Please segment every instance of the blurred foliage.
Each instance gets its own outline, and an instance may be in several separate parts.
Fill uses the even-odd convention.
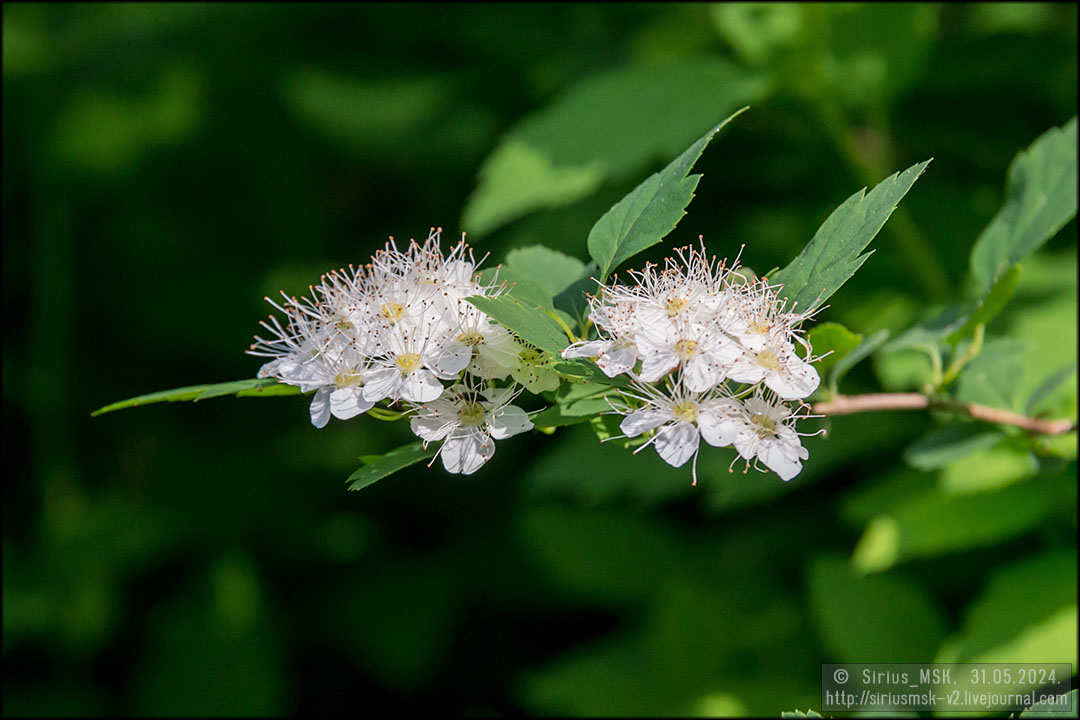
[[[1032,249],[997,315],[987,314],[983,349],[955,378],[959,396],[1048,417],[1076,417],[1076,222],[1046,217],[1045,238],[1016,231],[1027,199],[1005,180],[1014,155],[1077,112],[1077,6],[1070,4],[386,5],[8,4],[3,5],[4,423],[3,638],[5,715],[196,715],[372,712],[768,715],[819,704],[819,663],[861,660],[1076,662],[1076,435],[1032,439],[1010,428],[947,426],[915,412],[833,418],[795,481],[729,470],[726,450],[702,454],[697,488],[650,453],[634,456],[578,423],[508,442],[480,474],[458,478],[417,464],[356,494],[342,482],[364,456],[378,456],[411,439],[406,428],[365,418],[315,431],[299,397],[151,406],[90,420],[90,410],[145,391],[253,376],[259,362],[242,354],[271,293],[301,291],[323,271],[365,258],[387,235],[422,236],[432,224],[471,232],[491,263],[546,268],[553,280],[536,291],[560,308],[558,275],[581,275],[589,228],[611,205],[739,106],[752,105],[696,163],[698,197],[672,235],[646,258],[703,234],[713,253],[736,255],[760,273],[786,265],[851,191],[932,156],[936,159],[873,244],[876,251],[824,311],[845,392],[918,389],[935,378],[927,349],[880,344],[973,298],[1011,256],[1002,237]],[[1008,175],[1046,178],[1070,159],[1053,150]],[[957,358],[974,342],[970,328],[940,347]],[[985,264],[968,259],[985,228]],[[567,257],[519,250],[538,243]]]

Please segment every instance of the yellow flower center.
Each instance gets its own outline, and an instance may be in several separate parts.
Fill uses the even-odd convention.
[[[674,404],[672,408],[672,412],[675,418],[682,422],[696,422],[698,411],[697,404],[690,400],[683,400]]]
[[[400,371],[403,375],[407,374],[417,369],[420,363],[420,356],[416,353],[406,353],[396,357],[395,361]]]
[[[395,323],[400,319],[404,312],[404,307],[397,303],[388,303],[381,306],[381,314],[389,320],[391,324]]]
[[[679,297],[674,297],[665,301],[665,308],[669,318],[674,318],[687,307],[689,303],[686,299]]]
[[[777,435],[776,422],[767,413],[759,413],[751,416],[751,423],[756,427],[758,436],[763,438]]]
[[[473,331],[467,331],[460,334],[459,333],[458,340],[466,345],[475,346],[483,342],[483,337],[480,333]]]
[[[336,328],[340,330],[351,330],[355,328],[354,324],[350,320],[343,318],[338,321],[335,325]]]
[[[481,424],[484,420],[486,416],[486,410],[479,402],[470,402],[463,405],[458,411],[458,416],[462,424],[468,426],[475,426]]]
[[[688,360],[694,353],[698,344],[697,342],[692,340],[683,339],[676,342],[674,348],[677,355],[684,360]]]
[[[778,356],[772,350],[763,350],[757,354],[757,362],[759,364],[767,369],[775,371],[780,370],[782,366]]]
[[[340,388],[353,387],[362,387],[364,383],[361,374],[355,371],[344,371],[337,374],[334,378],[335,385]]]
[[[752,323],[750,323],[747,329],[749,333],[752,333],[764,335],[770,331],[771,327],[767,322],[756,318]]]

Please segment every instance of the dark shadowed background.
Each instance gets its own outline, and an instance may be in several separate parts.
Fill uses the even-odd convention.
[[[654,456],[598,443],[586,424],[501,442],[491,463],[467,478],[418,465],[354,494],[344,487],[360,456],[387,451],[411,438],[407,427],[363,417],[313,429],[304,398],[226,399],[138,408],[91,419],[89,412],[116,400],[161,389],[253,377],[260,361],[243,353],[278,289],[300,294],[326,270],[363,261],[388,237],[424,237],[431,225],[462,232],[495,264],[512,248],[539,242],[585,260],[588,228],[610,205],[736,108],[751,105],[702,156],[697,197],[670,242],[705,237],[710,249],[762,272],[791,260],[830,211],[856,190],[931,156],[936,159],[874,244],[878,251],[821,315],[861,333],[902,329],[963,290],[972,242],[1001,205],[1007,168],[1015,153],[1077,113],[1076,5],[551,5],[7,4],[3,5],[3,714],[221,715],[435,710],[456,714],[765,714],[819,706],[819,663],[841,661],[1034,660],[1076,663],[1076,434],[1048,458],[1007,442],[929,472],[904,465],[901,451],[936,426],[925,413],[837,417],[798,477],[786,485],[771,474],[728,472],[731,451],[703,452],[698,487]],[[1027,398],[1047,375],[1076,358],[1076,222],[1026,262],[1016,299],[987,332],[1025,342],[1018,398]],[[918,388],[929,368],[918,352],[876,358],[851,372],[849,391]],[[1047,416],[1077,417],[1074,378],[1041,405]],[[891,531],[903,540],[891,557],[874,551]]]

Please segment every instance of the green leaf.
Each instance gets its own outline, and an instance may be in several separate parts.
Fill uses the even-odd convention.
[[[948,335],[946,339],[949,343],[954,344],[971,333],[977,325],[985,325],[995,318],[1004,308],[1013,295],[1022,271],[1020,264],[1015,264],[999,276],[992,286],[981,299],[977,301],[966,323],[959,329]]]
[[[850,197],[828,217],[802,252],[787,266],[776,274],[772,280],[783,285],[782,294],[804,311],[822,304],[853,275],[870,254],[863,251],[884,225],[895,208],[929,164],[928,160],[913,166],[882,181],[868,193],[862,189]]]
[[[943,615],[931,596],[920,587],[901,577],[888,575],[872,576],[861,575],[842,559],[820,555],[811,562],[809,573],[810,601],[820,634],[826,645],[838,662],[907,662],[933,657],[947,628]],[[889,622],[882,622],[881,613],[887,609]]]
[[[1076,372],[1078,362],[1074,361],[1069,363],[1047,377],[1031,395],[1025,406],[1025,414],[1032,415],[1039,409],[1040,404],[1049,397]]]
[[[661,241],[676,225],[685,213],[685,208],[691,200],[701,175],[688,175],[690,170],[712,138],[725,126],[747,108],[743,108],[713,128],[662,170],[653,174],[617,203],[599,219],[590,231],[587,242],[590,255],[595,260],[600,271],[600,280],[604,281],[612,269],[633,255]]]
[[[944,426],[926,435],[903,451],[903,457],[911,466],[923,470],[935,470],[946,466],[956,460],[994,445],[1004,437],[1003,433],[988,429],[980,423],[967,423]]]
[[[947,306],[930,320],[911,327],[886,346],[886,351],[895,351],[913,347],[933,348],[943,339],[954,345],[972,332],[977,325],[989,323],[1003,310],[1016,289],[1021,272],[1021,266],[1014,265],[997,279],[991,288],[987,289],[980,298]]]
[[[578,278],[555,296],[553,302],[556,308],[565,312],[573,318],[579,327],[583,327],[590,310],[587,294],[596,294],[599,285],[594,278],[598,269],[595,262],[590,262],[583,270]]]
[[[462,222],[473,236],[482,236],[511,221],[540,208],[565,205],[592,192],[601,185],[606,174],[602,161],[594,160],[571,166],[560,166],[544,151],[519,138],[509,138],[486,159],[480,171],[480,183],[465,209]]]
[[[925,488],[869,522],[853,553],[852,563],[864,572],[880,571],[906,560],[922,557],[933,557],[963,549],[990,546],[1031,530],[1044,522],[1051,509],[1062,502],[1062,481],[1040,477],[1010,484],[991,492],[951,494],[936,485]],[[1034,473],[1033,463],[1028,476]]]
[[[552,249],[539,245],[532,245],[511,250],[507,256],[504,266],[525,277],[544,288],[553,298],[579,278],[585,270],[585,263],[578,259]]]
[[[553,318],[541,309],[519,301],[510,294],[505,294],[497,297],[472,296],[466,299],[476,307],[539,348],[558,354],[569,344],[568,338]]]
[[[794,711],[785,711],[781,713],[781,718],[786,719],[791,719],[793,720],[801,718],[823,718],[822,715],[812,710],[808,710],[804,712],[796,710]]]
[[[824,377],[827,371],[859,346],[863,338],[861,334],[854,333],[839,323],[829,322],[815,326],[808,334],[808,339],[817,355],[829,354],[815,364],[818,374]]]
[[[1005,204],[977,239],[971,255],[971,271],[979,288],[988,288],[1005,269],[1021,260],[1049,240],[1077,213],[1077,120],[1075,116],[1061,128],[1052,128],[1035,140],[1031,146],[1017,155],[1010,166],[1008,173]]]
[[[631,177],[659,157],[672,157],[688,145],[707,124],[761,98],[768,91],[766,78],[726,60],[714,58],[617,69],[587,77],[550,105],[511,128],[500,146],[483,162],[477,187],[464,210],[463,225],[476,238],[541,208],[568,205],[592,193],[607,180]]]
[[[1077,615],[1077,562],[1075,548],[1057,548],[1029,557],[994,571],[981,595],[966,609],[960,632],[951,646],[948,662],[1012,662],[1077,663],[1076,629]]]
[[[553,405],[531,417],[534,426],[538,428],[551,428],[567,426],[588,421],[591,416],[579,414],[573,415],[566,412],[567,406],[561,405]]]
[[[499,283],[507,286],[505,294],[510,296],[530,307],[538,307],[549,310],[553,309],[552,295],[549,290],[526,275],[516,270],[504,266],[499,268],[488,268],[481,273],[481,282],[488,284],[497,279]]]
[[[829,374],[828,381],[829,386],[834,394],[838,392],[838,385],[843,376],[853,367],[874,352],[888,338],[889,332],[886,328],[871,335],[862,341],[859,345],[837,361]]]
[[[912,348],[935,348],[941,340],[959,331],[967,322],[970,317],[974,307],[972,303],[965,302],[947,306],[927,321],[918,323],[907,329],[884,347],[885,352],[892,352]]]
[[[352,473],[346,481],[350,483],[349,490],[360,490],[387,476],[416,463],[434,456],[437,448],[433,446],[427,448],[420,442],[414,442],[395,449],[383,455],[365,456],[360,459],[366,464]]]
[[[192,386],[153,393],[110,404],[91,413],[92,417],[122,409],[163,402],[196,401],[226,395],[234,395],[238,397],[277,396],[301,394],[298,387],[281,384],[274,378],[266,378],[235,381],[217,384]]]
[[[957,398],[960,402],[982,404],[1011,410],[1015,409],[1017,394],[1023,373],[1023,358],[1026,347],[1026,342],[1010,338],[997,338],[986,343],[979,354],[969,362],[959,376]]]
[[[1035,704],[1020,713],[1019,718],[1061,718],[1076,713],[1078,706],[1078,690],[1074,689],[1067,693],[1063,701],[1053,703],[1046,701]]]

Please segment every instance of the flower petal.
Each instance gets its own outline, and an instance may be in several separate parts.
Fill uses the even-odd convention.
[[[669,352],[654,352],[643,357],[643,362],[640,377],[644,382],[654,382],[658,380],[678,365],[679,358],[676,354]]]
[[[766,374],[765,369],[754,360],[744,354],[734,360],[728,368],[726,374],[729,379],[742,383],[757,383],[762,381]]]
[[[632,370],[638,358],[637,348],[633,345],[618,347],[613,347],[599,357],[596,364],[608,377],[614,377]]]
[[[472,357],[473,346],[458,342],[454,342],[440,348],[434,353],[433,368],[437,373],[447,379],[454,378],[467,367]]]
[[[396,400],[401,386],[401,373],[394,368],[387,367],[374,370],[368,374],[362,392],[364,399],[372,402],[376,402],[388,397]]]
[[[745,460],[749,460],[753,458],[757,455],[760,442],[760,438],[755,430],[748,426],[744,425],[737,433],[733,442],[734,447]]]
[[[346,420],[366,412],[375,404],[371,401],[364,400],[361,387],[349,387],[347,388],[335,388],[330,394],[330,406],[332,414],[339,419]]]
[[[671,420],[671,416],[667,414],[654,410],[646,409],[639,409],[628,415],[623,419],[620,425],[621,430],[629,437],[633,437],[658,427]]]
[[[332,388],[324,387],[315,392],[310,408],[310,415],[312,424],[318,428],[325,427],[329,420],[331,414],[330,399]]]
[[[492,457],[495,449],[494,443],[485,432],[472,431],[464,435],[448,438],[441,449],[441,454],[444,467],[448,472],[455,473],[470,474],[476,471]]]
[[[411,402],[427,402],[435,400],[442,394],[444,387],[429,370],[415,370],[404,377],[401,392],[402,399]]]
[[[766,375],[765,384],[781,398],[787,400],[803,399],[812,394],[817,388],[820,382],[820,377],[816,369],[809,364],[792,355],[781,370]]]
[[[759,458],[784,481],[788,481],[797,475],[802,469],[801,459],[805,459],[805,449],[801,447],[796,437],[794,442],[784,437],[775,437],[762,440],[758,453]]]
[[[736,420],[733,416],[735,410],[733,404],[737,401],[718,400],[699,404],[697,423],[703,439],[709,444],[715,447],[724,447],[732,445],[738,432],[744,425]]]
[[[573,343],[562,351],[562,357],[566,359],[581,358],[598,357],[611,345],[610,341],[600,340]]]
[[[492,438],[499,440],[530,430],[533,424],[524,410],[516,406],[511,405],[491,414],[488,420],[490,427],[490,434]]]
[[[434,404],[427,406],[422,406],[410,420],[410,427],[413,433],[426,442],[442,440],[455,427],[457,419],[442,406]]]
[[[724,375],[722,367],[706,355],[699,355],[689,360],[685,365],[682,377],[686,388],[693,392],[704,392],[717,386],[723,381]]]
[[[691,423],[681,422],[661,429],[658,434],[654,443],[658,453],[666,462],[674,467],[679,467],[684,464],[695,455],[699,447],[699,433],[697,427]]]

